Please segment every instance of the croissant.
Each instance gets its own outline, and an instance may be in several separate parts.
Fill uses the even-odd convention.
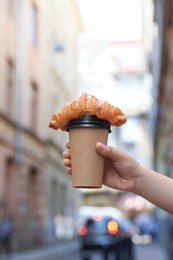
[[[119,126],[123,125],[126,121],[126,117],[122,111],[118,108],[113,106],[109,103],[106,101],[102,101],[96,98],[95,96],[87,94],[88,93],[83,92],[79,97],[75,99],[70,103],[66,103],[64,107],[63,107],[61,111],[59,111],[53,115],[50,122],[49,123],[49,127],[54,129],[56,130],[60,129],[63,131],[65,131],[70,120],[77,118],[78,118],[84,114],[93,114],[97,116],[98,118],[106,120],[110,125],[111,126]]]

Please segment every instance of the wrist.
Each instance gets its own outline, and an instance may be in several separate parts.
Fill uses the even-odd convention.
[[[139,165],[138,173],[137,176],[136,180],[135,193],[141,196],[145,196],[143,195],[147,192],[146,191],[150,185],[153,180],[152,177],[154,173],[153,171],[141,165]]]
[[[134,191],[132,191],[136,194],[140,195],[141,191],[142,190],[146,187],[142,187],[145,186],[146,170],[146,168],[139,164],[138,165],[138,166],[136,170],[136,179],[134,187]]]

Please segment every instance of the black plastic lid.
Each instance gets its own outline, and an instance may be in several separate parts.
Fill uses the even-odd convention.
[[[71,130],[69,129],[78,128],[103,128],[108,129],[109,133],[111,132],[110,126],[108,122],[106,120],[100,119],[95,115],[87,114],[85,114],[80,117],[81,118],[72,119],[67,126],[66,132],[67,131]]]

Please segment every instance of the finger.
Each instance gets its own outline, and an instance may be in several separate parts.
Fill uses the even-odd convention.
[[[67,151],[64,151],[62,155],[63,155],[64,159],[70,159],[71,157],[71,155],[70,150],[65,150]]]
[[[66,171],[67,174],[72,175],[72,168],[68,168]]]
[[[69,167],[71,167],[71,160],[69,159],[64,159],[63,162],[64,166]]]
[[[124,159],[124,155],[123,152],[120,151],[108,145],[106,145],[100,142],[99,141],[96,145],[96,148],[97,150],[100,154],[110,158],[111,160],[116,161],[117,161],[117,162],[122,160]]]
[[[70,143],[69,141],[66,145],[66,148],[70,149]]]

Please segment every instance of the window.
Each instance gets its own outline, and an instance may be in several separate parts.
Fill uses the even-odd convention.
[[[60,197],[61,199],[59,201],[59,211],[61,215],[65,215],[65,212],[66,206],[65,206],[67,201],[66,200],[66,195],[67,189],[65,185],[60,185],[59,187],[60,195],[61,193]]]
[[[7,158],[5,162],[5,168],[4,185],[5,189],[4,191],[5,205],[8,211],[10,209],[10,205],[12,202],[12,198],[13,196],[12,191],[13,193],[12,186],[12,182],[13,166],[13,160],[11,158]]]
[[[52,180],[51,185],[51,199],[50,203],[52,212],[52,216],[56,216],[58,210],[57,207],[57,203],[58,197],[57,193],[58,189],[58,184],[56,180]]]
[[[130,147],[132,148],[138,143],[140,138],[140,134],[141,128],[139,119],[134,117],[129,117],[128,120],[128,124],[124,125],[125,126],[121,128],[121,138],[123,143],[130,148]]]
[[[30,212],[32,215],[36,215],[38,211],[37,198],[37,194],[38,178],[38,173],[37,169],[36,169],[33,167],[32,166],[29,170],[28,187],[28,204],[30,211]]]
[[[38,26],[37,15],[38,17],[37,7],[32,3],[30,7],[29,14],[29,36],[28,34],[29,38],[29,42],[34,45],[37,43],[38,37]]]
[[[36,130],[38,125],[38,88],[36,83],[34,82],[32,82],[31,85],[31,101],[30,105],[31,111],[31,126],[32,130]]]
[[[14,117],[15,105],[15,72],[14,61],[13,63],[12,59],[7,59],[6,62],[6,95],[6,110],[9,117]]]

